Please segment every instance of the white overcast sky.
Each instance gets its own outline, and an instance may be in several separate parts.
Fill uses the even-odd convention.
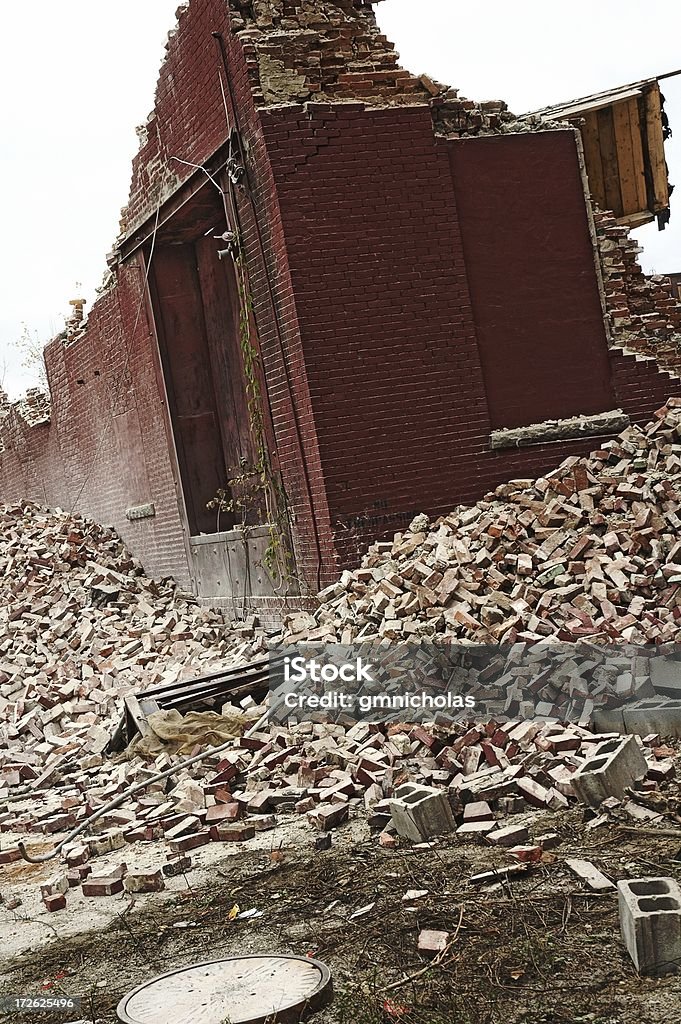
[[[131,159],[138,146],[135,132],[153,106],[153,95],[166,35],[173,25],[179,0],[118,0],[114,5],[82,0],[34,0],[30,3],[5,5],[0,43],[0,223],[4,232],[0,260],[0,379],[13,399],[31,382],[13,345],[24,323],[44,341],[62,328],[69,300],[81,291],[90,303],[106,269],[104,258],[118,232],[118,215],[127,198]],[[574,0],[552,3],[541,0],[480,0],[473,6],[454,0],[387,0],[376,7],[382,29],[395,41],[405,66],[459,88],[464,95],[479,99],[504,98],[517,113],[681,68],[681,4],[676,0]],[[651,272],[681,271],[681,77],[663,83],[669,117],[676,134],[667,147],[671,180],[678,182],[670,227],[662,234],[651,224],[637,234],[645,248],[644,265]],[[213,49],[207,45],[206,60],[214,59]]]

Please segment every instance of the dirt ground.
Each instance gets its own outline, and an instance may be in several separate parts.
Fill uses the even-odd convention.
[[[352,824],[336,835],[330,851],[314,853],[313,833],[274,850],[245,851],[212,864],[201,876],[189,873],[174,891],[151,897],[118,896],[106,925],[54,937],[5,960],[0,977],[1,994],[64,994],[83,997],[83,1018],[115,1023],[115,1006],[124,994],[155,975],[199,961],[252,952],[314,955],[332,968],[334,1001],[313,1018],[321,1024],[381,1024],[392,1021],[414,1024],[678,1024],[681,1013],[681,974],[653,980],[638,976],[620,939],[616,892],[594,896],[562,864],[567,855],[590,859],[613,880],[661,874],[681,880],[681,839],[632,834],[611,823],[586,832],[580,809],[562,814],[533,814],[533,832],[557,830],[563,842],[526,876],[483,891],[469,885],[470,875],[489,866],[509,864],[510,856],[479,841],[452,837],[427,850],[383,850],[374,837],[358,838]],[[448,931],[455,939],[443,964],[431,965],[416,952],[418,933],[423,927]],[[6,1019],[30,1024],[75,1019],[71,1014],[26,1013]],[[263,915],[250,920],[229,920],[235,903],[243,911],[255,909]],[[409,907],[402,901],[405,892],[428,889],[428,895]],[[374,902],[371,912],[350,922],[352,912]],[[58,915],[51,915],[44,926],[56,928]]]

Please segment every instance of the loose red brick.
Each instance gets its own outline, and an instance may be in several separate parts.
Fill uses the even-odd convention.
[[[43,902],[47,909],[51,912],[62,910],[66,908],[66,899],[63,893],[54,893],[56,894],[44,895],[43,898]]]
[[[124,885],[122,878],[100,878],[95,880],[89,879],[84,881],[82,885],[82,891],[85,896],[108,896],[117,894],[123,891]]]

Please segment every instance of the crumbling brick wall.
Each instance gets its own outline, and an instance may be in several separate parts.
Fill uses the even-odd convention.
[[[681,304],[675,296],[669,278],[659,275],[648,276],[644,274],[638,258],[641,250],[627,227],[618,224],[613,213],[595,209],[595,220],[598,245],[603,273],[606,306],[613,344],[627,351],[655,359],[659,366],[676,374],[681,367]]]
[[[253,97],[258,106],[315,100],[375,99],[384,104],[409,103],[418,98],[426,100],[430,93],[423,81],[400,67],[394,45],[380,32],[370,5],[359,0],[337,0],[320,4],[317,0],[256,0],[252,3],[230,0],[233,28],[244,45]]]
[[[53,507],[84,510],[103,523],[113,525],[136,552],[142,555],[150,571],[161,576],[174,574],[181,586],[190,587],[186,552],[177,510],[177,498],[169,457],[169,440],[165,431],[163,410],[143,289],[143,271],[136,260],[119,268],[105,293],[101,295],[91,312],[86,328],[69,342],[59,336],[47,347],[45,355],[51,396],[50,405],[31,403],[41,417],[37,423],[23,401],[12,407],[0,421],[0,435],[5,449],[0,455],[0,501],[32,498]],[[156,512],[154,517],[131,523],[125,516],[127,508],[151,502]]]

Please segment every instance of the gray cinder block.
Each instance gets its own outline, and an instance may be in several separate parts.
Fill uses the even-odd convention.
[[[592,719],[594,727],[599,731],[613,731],[644,736],[650,733],[658,733],[663,737],[681,738],[681,700],[660,697],[644,700],[615,709],[596,709]]]
[[[647,763],[635,737],[631,736],[606,741],[597,748],[596,752],[570,779],[575,792],[582,802],[597,808],[603,800],[611,796],[621,799],[625,794],[625,790],[636,781],[645,777],[648,769]]]
[[[456,825],[446,793],[438,789],[410,783],[406,783],[398,788],[390,802],[392,822],[399,835],[418,843],[429,839],[434,836],[446,834],[455,830]]]
[[[681,888],[673,878],[647,878],[618,882],[619,913],[621,933],[630,955],[640,974],[664,974],[678,969],[681,964]]]

